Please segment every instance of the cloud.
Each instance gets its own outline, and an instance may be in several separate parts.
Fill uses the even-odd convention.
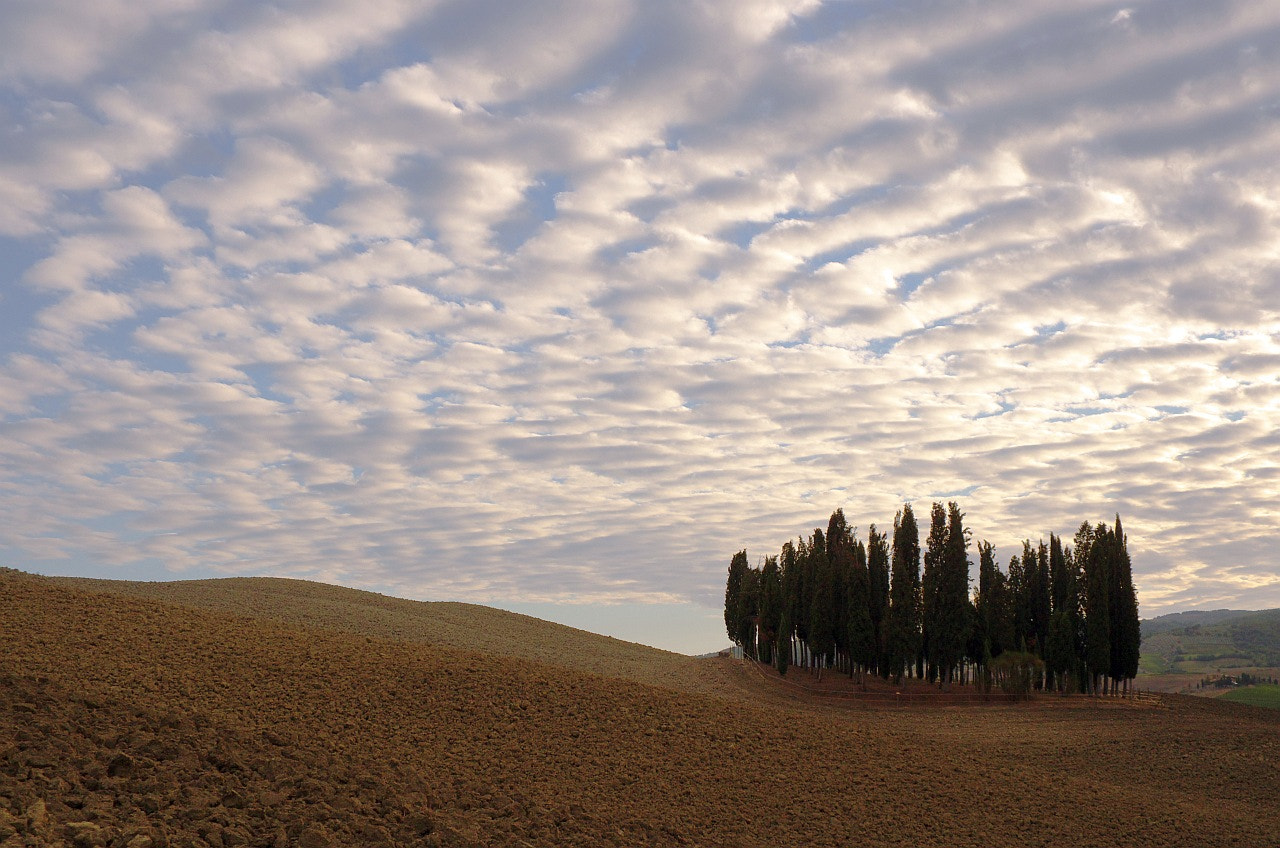
[[[0,110],[0,240],[13,286],[40,295],[7,328],[0,406],[0,549],[17,565],[73,561],[107,572],[146,561],[169,569],[323,577],[416,596],[478,600],[719,601],[727,556],[742,547],[763,556],[843,507],[857,527],[888,526],[904,500],[960,499],[976,534],[1002,549],[1121,513],[1130,534],[1144,614],[1196,605],[1280,605],[1269,552],[1280,347],[1277,15],[1264,4],[1173,2],[1151,5],[1025,3],[1006,8],[912,2],[883,7],[807,2],[466,4],[192,3],[22,6],[1,11]]]

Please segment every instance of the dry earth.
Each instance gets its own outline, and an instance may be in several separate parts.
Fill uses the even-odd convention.
[[[549,845],[1280,845],[1280,712],[1170,695],[1161,709],[1057,700],[1018,704],[882,706],[809,697],[725,659],[699,662],[481,608],[436,608],[292,581],[214,581],[229,585],[141,584],[126,590],[2,571],[0,582],[0,845],[128,846]]]

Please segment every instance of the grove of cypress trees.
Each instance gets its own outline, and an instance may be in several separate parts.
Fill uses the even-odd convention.
[[[1127,540],[1118,514],[1114,525],[1082,523],[1069,549],[1055,533],[1035,548],[1024,540],[1021,557],[1012,556],[1007,575],[996,566],[993,546],[980,542],[978,590],[970,597],[968,536],[958,504],[932,504],[930,530],[922,557],[918,527],[909,503],[895,516],[893,541],[871,524],[867,547],[855,538],[840,508],[833,513],[826,529],[784,544],[779,555],[765,558],[761,568],[750,568],[745,549],[732,556],[725,582],[725,630],[749,657],[774,664],[783,675],[794,661],[820,669],[834,663],[854,674],[875,670],[900,681],[914,661],[916,676],[947,685],[957,680],[965,684],[970,663],[988,668],[1003,653],[1028,649],[1045,687],[1065,692],[1076,685],[1091,693],[1126,691],[1137,672],[1141,636]]]

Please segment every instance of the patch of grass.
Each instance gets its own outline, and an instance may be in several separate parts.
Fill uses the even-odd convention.
[[[1220,699],[1234,702],[1276,709],[1280,709],[1280,685],[1259,685],[1233,690],[1222,695]]]
[[[1154,654],[1143,654],[1140,659],[1139,673],[1159,675],[1167,674],[1171,672],[1171,664],[1162,656]]]

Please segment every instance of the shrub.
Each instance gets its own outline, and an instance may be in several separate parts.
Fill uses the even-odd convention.
[[[1005,651],[991,663],[991,671],[993,679],[1003,692],[1023,696],[1029,695],[1035,682],[1043,678],[1044,662],[1032,653],[1017,651]]]

